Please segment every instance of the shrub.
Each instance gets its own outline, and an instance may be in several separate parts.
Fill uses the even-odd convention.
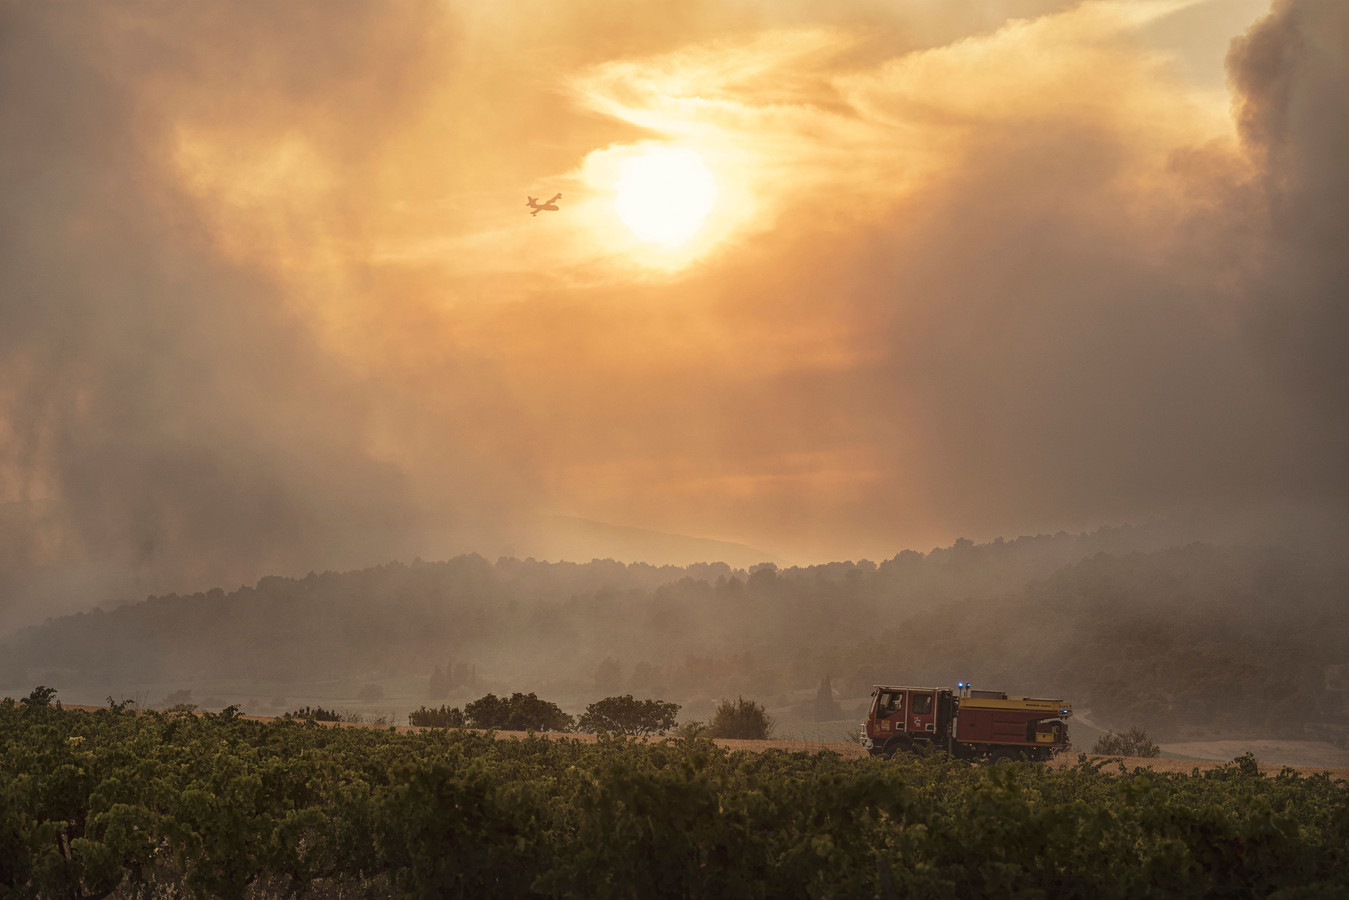
[[[327,721],[336,722],[343,721],[344,717],[335,710],[328,710],[321,707],[314,707],[306,706],[291,712],[286,712],[282,717],[288,719],[298,719],[310,721]]]
[[[409,725],[421,727],[458,728],[465,726],[465,715],[459,708],[443,705],[437,709],[423,706],[409,714]]]
[[[30,713],[53,708],[52,700],[58,692],[57,689],[45,686],[37,686],[27,698],[22,698],[19,702],[26,711]],[[54,708],[60,710],[62,705],[57,701]]]
[[[1127,733],[1117,734],[1112,731],[1100,737],[1092,748],[1092,754],[1117,756],[1157,758],[1161,753],[1160,747],[1148,737],[1143,728],[1132,728]]]
[[[715,712],[707,732],[707,737],[718,738],[757,740],[767,740],[771,735],[775,724],[762,705],[739,696],[736,701],[722,700]]]
[[[688,740],[694,740],[708,737],[709,728],[708,724],[699,720],[690,720],[678,725],[674,732],[675,736],[681,739]]]
[[[605,731],[618,734],[648,736],[656,734],[661,735],[674,728],[680,706],[674,703],[649,699],[638,701],[629,694],[604,699],[590,704],[577,723],[578,730],[584,732]]]
[[[539,699],[535,693],[524,694],[516,692],[508,700],[490,693],[479,699],[465,705],[464,714],[468,724],[477,728],[496,728],[515,731],[569,731],[573,724],[571,716],[561,711],[557,704]]]

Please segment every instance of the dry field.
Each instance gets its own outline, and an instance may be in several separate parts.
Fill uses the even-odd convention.
[[[1272,760],[1294,766],[1349,769],[1349,751],[1324,742],[1263,740],[1227,740],[1164,744],[1163,750],[1183,756],[1204,760],[1230,760],[1249,751],[1259,760]]]

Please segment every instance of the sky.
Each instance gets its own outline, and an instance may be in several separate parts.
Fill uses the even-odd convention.
[[[789,562],[888,557],[903,549],[1164,519],[1223,522],[1342,516],[1349,498],[1345,278],[1349,273],[1349,7],[1340,0],[777,0],[513,0],[387,3],[36,4],[5,0],[0,18],[0,627],[122,596],[234,586],[260,577],[472,552],[547,556],[549,516],[745,543]],[[558,209],[532,215],[524,200],[559,194]]]

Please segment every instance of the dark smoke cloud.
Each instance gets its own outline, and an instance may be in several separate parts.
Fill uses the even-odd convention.
[[[1349,6],[1329,0],[1280,0],[1270,15],[1234,44],[1229,60],[1232,82],[1239,98],[1239,120],[1247,145],[1263,165],[1262,182],[1270,232],[1266,270],[1258,283],[1256,338],[1300,418],[1303,429],[1296,480],[1301,490],[1333,494],[1341,503],[1349,498],[1349,397],[1349,164]]]
[[[1242,129],[1242,147],[1186,146],[1171,151],[1166,173],[1143,194],[1126,181],[1137,157],[1138,121],[1056,115],[986,128],[964,145],[949,177],[937,179],[862,241],[855,232],[834,241],[810,231],[788,254],[814,285],[798,296],[850,307],[845,317],[872,326],[877,360],[841,379],[784,377],[774,395],[792,397],[794,412],[819,422],[813,450],[839,432],[835,417],[866,430],[865,444],[892,449],[888,471],[875,482],[871,498],[815,514],[819,531],[841,533],[860,517],[912,546],[922,546],[931,522],[951,523],[979,537],[1162,519],[1189,522],[1194,538],[1288,538],[1343,542],[1349,430],[1349,308],[1345,292],[1349,270],[1349,90],[1349,6],[1308,0],[1280,4],[1235,45],[1230,62]],[[787,299],[777,294],[763,299],[763,313]]]
[[[190,112],[228,117],[251,105],[258,117],[289,115],[300,129],[314,107],[355,104],[368,116],[340,140],[347,153],[367,152],[360,135],[377,133],[379,118],[407,88],[402,69],[377,68],[372,82],[364,57],[375,52],[401,55],[415,67],[425,35],[414,20],[395,28],[372,6],[330,16],[299,6],[119,7],[11,3],[0,7],[0,270],[0,471],[7,497],[0,576],[0,622],[128,594],[233,583],[265,573],[381,559],[402,550],[419,514],[403,475],[363,449],[373,392],[326,359],[265,272],[246,270],[221,257],[166,170],[165,156],[176,126],[165,93],[191,94],[200,83],[233,85],[218,110]]]

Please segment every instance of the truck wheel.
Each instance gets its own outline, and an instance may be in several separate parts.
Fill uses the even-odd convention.
[[[906,753],[913,749],[910,742],[902,739],[894,739],[887,744],[883,751],[884,757],[888,759],[892,758],[898,753]]]
[[[992,752],[990,759],[992,764],[1006,764],[1022,760],[1020,752],[1009,749],[1000,749]]]

